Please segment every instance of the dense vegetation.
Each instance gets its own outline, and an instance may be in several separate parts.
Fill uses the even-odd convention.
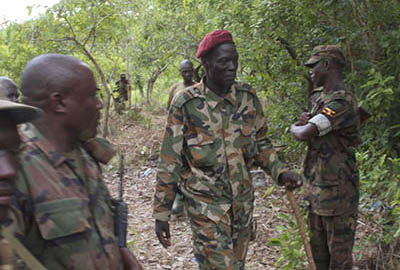
[[[53,52],[74,55],[89,63],[95,71],[101,86],[105,109],[103,132],[107,135],[108,117],[112,102],[112,91],[120,73],[127,73],[134,91],[130,101],[138,107],[142,106],[153,111],[162,110],[167,100],[167,90],[173,82],[179,79],[177,69],[179,62],[185,58],[192,59],[197,67],[200,63],[194,57],[198,45],[202,37],[211,30],[223,28],[232,31],[240,56],[239,79],[251,83],[258,91],[270,121],[271,134],[288,162],[298,165],[305,146],[294,141],[288,134],[288,126],[307,108],[306,101],[310,87],[306,68],[302,65],[316,44],[341,44],[348,59],[347,83],[359,98],[361,104],[374,115],[362,127],[363,143],[359,149],[357,156],[360,166],[362,193],[360,217],[371,225],[371,234],[362,243],[376,252],[368,258],[361,254],[358,261],[364,260],[370,269],[399,269],[400,207],[400,121],[399,115],[400,95],[399,75],[400,65],[400,1],[396,0],[228,0],[151,0],[60,0],[59,4],[47,9],[46,13],[35,19],[22,23],[4,22],[0,30],[0,74],[14,79],[18,82],[24,66],[29,59],[38,54]],[[303,255],[287,247],[300,241],[291,233],[283,231],[281,241],[275,242],[282,246],[282,260],[278,263],[289,269],[297,269],[294,262],[302,259]]]

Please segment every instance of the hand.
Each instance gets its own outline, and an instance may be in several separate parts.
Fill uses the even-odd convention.
[[[290,190],[292,190],[301,186],[302,184],[301,178],[300,175],[292,171],[284,171],[279,177],[279,184],[282,185],[283,185]]]
[[[300,117],[298,121],[294,124],[297,126],[299,126],[306,125],[308,120],[311,118],[311,114],[308,112],[303,112]]]
[[[120,252],[121,256],[124,266],[124,270],[143,270],[143,268],[139,262],[136,258],[128,249],[129,248],[120,248]]]
[[[160,242],[164,248],[169,248],[167,247],[171,246],[170,238],[169,223],[166,221],[155,220],[155,231],[158,238]]]

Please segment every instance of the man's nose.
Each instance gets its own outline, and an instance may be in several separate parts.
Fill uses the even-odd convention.
[[[7,154],[2,151],[4,153],[0,153],[0,180],[12,180],[16,177],[17,171],[17,165],[16,161],[12,158],[10,154]]]
[[[229,61],[228,64],[228,69],[231,70],[235,70],[237,65],[236,64],[234,61]]]

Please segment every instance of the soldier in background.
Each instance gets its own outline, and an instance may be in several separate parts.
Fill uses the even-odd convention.
[[[286,168],[280,161],[267,135],[267,123],[259,100],[254,89],[247,84],[235,81],[238,64],[238,54],[230,32],[223,30],[215,30],[204,37],[199,46],[197,55],[205,69],[206,73],[201,82],[178,92],[172,99],[161,149],[153,209],[153,216],[155,220],[155,232],[161,244],[166,248],[171,245],[169,225],[172,205],[177,192],[176,185],[183,194],[185,207],[191,224],[194,254],[201,270],[244,270],[248,246],[252,236],[254,192],[249,170],[258,165],[269,173],[276,183],[293,188],[302,185],[299,176]]]
[[[15,83],[12,79],[5,77],[0,77],[0,96],[4,98],[13,102],[18,102],[19,94],[17,90],[17,87]]]
[[[21,162],[20,172],[15,181],[17,189],[15,203],[11,207],[3,226],[7,226],[33,254],[38,259],[49,269],[56,270],[70,269],[85,270],[95,269],[142,270],[141,265],[127,248],[119,248],[114,230],[113,210],[112,199],[102,178],[99,162],[95,155],[90,155],[82,146],[82,138],[94,138],[97,132],[102,104],[97,95],[97,86],[93,74],[88,65],[71,56],[55,54],[46,54],[36,57],[27,64],[21,79],[22,102],[35,105],[44,111],[41,117],[27,124],[22,133],[23,144],[19,154]]]
[[[306,199],[309,203],[308,223],[312,234],[310,240],[314,259],[318,270],[351,270],[353,266],[352,252],[357,220],[359,196],[359,176],[355,156],[356,147],[360,144],[360,117],[356,97],[344,84],[343,70],[345,65],[345,60],[341,48],[333,45],[315,46],[310,59],[304,65],[312,69],[311,78],[316,87],[310,98],[311,110],[302,114],[297,122],[290,126],[290,131],[296,139],[307,142],[308,148],[303,165],[303,173],[306,180],[304,188]]]
[[[173,85],[170,90],[167,108],[169,109],[173,98],[174,96],[178,91],[190,86],[191,86],[196,83],[193,81],[194,71],[193,65],[191,61],[185,59],[180,63],[179,70],[180,74],[183,78],[183,82],[178,82]]]
[[[124,74],[120,74],[120,80],[119,80],[115,83],[117,87],[117,88],[113,91],[117,93],[117,97],[114,98],[115,104],[115,108],[118,114],[121,114],[125,109],[125,102],[128,101],[129,94],[130,90],[130,85],[129,80],[126,79],[126,75]]]

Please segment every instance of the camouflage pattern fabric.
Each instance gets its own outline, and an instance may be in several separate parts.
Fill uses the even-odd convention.
[[[352,252],[357,221],[357,215],[355,214],[336,216],[332,216],[326,217],[317,215],[310,212],[308,218],[309,226],[312,232],[310,240],[313,256],[318,270],[351,270],[353,266]]]
[[[177,193],[173,204],[173,214],[176,215],[183,215],[184,213],[184,201],[183,203],[184,198],[182,194]],[[169,109],[174,96],[179,91],[185,88],[184,82],[176,82],[171,88],[169,94],[169,96],[167,108]]]
[[[314,101],[312,105],[311,116],[312,117],[320,113],[325,115],[329,120],[333,130],[323,136],[318,136],[309,141],[307,154],[303,164],[303,173],[305,177],[305,189],[306,199],[311,203],[311,211],[319,215],[326,216],[333,216],[357,212],[359,196],[359,177],[355,157],[355,150],[360,142],[358,105],[355,97],[350,91],[346,90],[335,91],[326,93],[322,88],[318,88],[312,95]]]
[[[232,210],[228,211],[219,223],[214,223],[208,218],[198,213],[193,208],[188,213],[191,220],[191,227],[193,234],[193,240],[194,254],[199,266],[199,270],[208,270],[212,269],[225,270],[243,270],[245,266],[245,261],[251,236],[251,227],[243,227],[235,221],[240,217],[235,217]]]
[[[158,220],[165,221],[170,219],[171,209],[176,193],[176,184],[185,196],[185,206],[191,218],[192,226],[196,226],[194,216],[205,216],[210,223],[218,224],[224,221],[228,226],[232,221],[239,232],[248,229],[252,222],[254,191],[249,171],[254,166],[260,166],[271,175],[274,180],[278,181],[279,175],[286,170],[280,161],[267,135],[268,129],[266,119],[263,114],[261,105],[254,90],[249,85],[242,83],[235,83],[224,97],[219,96],[205,86],[203,81],[176,93],[174,97],[170,108],[161,149],[154,203],[153,217]],[[234,219],[226,220],[228,211],[232,211]],[[202,239],[197,239],[195,234],[194,245],[201,245]]]
[[[334,45],[319,45],[314,48],[312,52],[311,58],[303,65],[310,67],[311,67],[320,61],[326,59],[330,59],[335,61],[339,64],[344,66],[345,64],[345,58],[343,54],[343,52],[340,46]]]
[[[310,100],[312,105],[311,117],[321,113],[329,120],[332,130],[325,135],[315,137],[308,142],[308,150],[303,165],[303,172],[305,179],[304,187],[305,197],[310,202],[308,221],[312,235],[310,243],[313,251],[313,256],[317,266],[317,270],[343,270],[352,269],[352,252],[359,199],[359,176],[355,156],[355,150],[360,142],[358,105],[355,97],[349,90],[343,90],[327,92],[322,88],[316,88],[312,94]]]
[[[111,198],[107,189],[101,177],[101,171],[97,162],[82,148],[78,146],[73,154],[63,155],[54,150],[53,145],[47,141],[32,124],[27,124],[23,129],[22,138],[23,144],[20,156],[21,169],[16,181],[16,198],[3,225],[8,226],[14,231],[16,237],[50,270],[67,269],[85,270],[96,269],[123,269],[119,250],[114,232],[114,228]]]
[[[167,109],[169,109],[174,96],[180,90],[184,89],[185,87],[184,83],[182,82],[178,82],[174,84],[173,84],[169,92],[169,97],[167,105]]]
[[[97,137],[90,139],[83,142],[82,146],[96,161],[101,163],[103,164],[107,164],[114,156],[116,152],[113,148],[109,141],[104,138],[100,137]]]

